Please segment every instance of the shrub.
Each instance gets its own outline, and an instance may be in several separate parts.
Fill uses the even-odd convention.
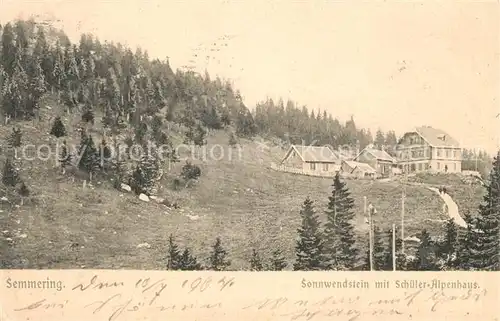
[[[188,162],[183,166],[182,170],[181,175],[186,181],[191,180],[198,179],[201,175],[201,170],[199,166],[191,164],[192,163]]]

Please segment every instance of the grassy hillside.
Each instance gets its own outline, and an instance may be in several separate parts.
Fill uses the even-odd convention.
[[[95,180],[93,186],[82,189],[82,177],[71,180],[69,175],[63,176],[52,162],[39,160],[23,161],[21,175],[33,192],[33,201],[27,200],[25,205],[17,207],[19,200],[3,187],[1,194],[10,200],[1,204],[0,223],[0,251],[4,261],[17,268],[89,268],[164,269],[167,240],[171,232],[182,246],[189,246],[200,260],[205,261],[216,237],[220,236],[232,260],[232,269],[248,268],[252,248],[256,248],[267,258],[275,247],[281,248],[292,263],[301,202],[309,195],[316,203],[316,208],[322,217],[331,189],[332,180],[277,172],[268,168],[271,161],[276,161],[286,152],[278,147],[263,148],[260,140],[242,140],[240,149],[230,149],[227,132],[211,132],[206,149],[208,156],[206,160],[194,159],[193,163],[200,165],[202,172],[201,180],[192,187],[177,192],[170,188],[173,178],[179,173],[183,163],[176,164],[160,183],[158,195],[179,203],[180,209],[171,209],[153,202],[145,203],[130,193],[122,193],[112,188],[110,183]],[[349,180],[348,185],[355,200],[356,226],[359,246],[366,248],[368,230],[363,218],[363,195],[378,208],[376,224],[384,229],[400,222],[402,184],[395,182],[384,182]],[[438,221],[447,217],[441,213],[443,203],[437,195],[421,186],[408,186],[406,205],[406,235],[413,235],[425,227],[433,234],[442,227]],[[46,120],[60,112],[54,106],[51,110],[45,109],[45,121],[41,123],[19,122],[24,134],[23,144],[55,144],[55,138],[48,135],[50,127]],[[74,127],[69,125],[71,140],[77,143],[79,136]],[[11,132],[11,127],[0,126],[0,137],[4,138]],[[80,116],[65,118],[65,124],[77,124]],[[100,140],[98,125],[95,131],[95,141]],[[148,243],[150,247],[137,248],[141,243]],[[209,156],[212,150],[215,156],[219,161]],[[195,220],[188,216],[198,216]]]

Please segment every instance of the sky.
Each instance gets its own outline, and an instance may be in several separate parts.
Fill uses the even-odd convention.
[[[140,46],[148,51],[150,57],[169,58],[172,68],[189,68],[202,73],[206,69],[212,75],[233,80],[236,89],[240,90],[246,105],[251,108],[267,97],[289,99],[313,109],[326,110],[343,122],[353,116],[358,126],[371,129],[373,136],[377,129],[394,130],[399,135],[417,126],[427,125],[442,129],[461,142],[464,147],[475,147],[494,152],[500,147],[500,72],[499,4],[494,1],[469,2],[433,1],[416,2],[374,1],[281,1],[263,0],[243,1],[105,0],[28,1],[22,0],[1,0],[0,23],[19,18],[49,19],[65,30],[72,40],[78,40],[81,33],[93,32],[99,39],[123,43],[133,48]]]

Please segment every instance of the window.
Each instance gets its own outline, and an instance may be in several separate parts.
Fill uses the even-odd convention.
[[[418,165],[418,170],[421,171],[423,170],[422,165],[424,164],[420,163]]]
[[[437,151],[437,157],[441,157],[441,149],[438,148]]]
[[[323,166],[323,171],[328,171],[329,169],[329,164],[328,163],[324,163]]]
[[[310,170],[314,170],[312,171],[316,170],[316,166],[315,165],[317,164],[313,163],[310,163]]]
[[[460,158],[458,156],[458,151],[456,150],[454,150],[454,158],[456,159]]]
[[[439,170],[441,165],[440,162],[437,162],[437,169]]]
[[[450,156],[450,150],[446,150],[446,158],[448,158],[449,160]]]
[[[457,169],[457,165],[458,164],[454,163],[454,170],[456,173]]]
[[[425,165],[425,170],[428,170],[429,169],[429,165],[427,162]]]

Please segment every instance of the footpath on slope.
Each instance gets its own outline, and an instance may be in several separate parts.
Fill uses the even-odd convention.
[[[454,220],[455,224],[465,228],[467,227],[467,224],[460,215],[459,213],[457,204],[454,201],[448,194],[444,193],[440,193],[439,189],[432,187],[426,186],[426,188],[439,194],[445,203],[448,209],[448,215]]]

